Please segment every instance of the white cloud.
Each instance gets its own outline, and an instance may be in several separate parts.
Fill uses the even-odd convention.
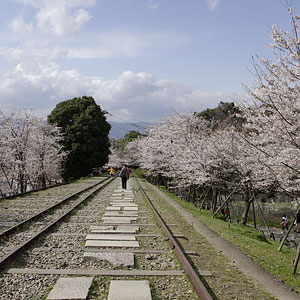
[[[9,27],[13,32],[23,34],[21,33],[25,33],[32,32],[33,28],[33,24],[31,23],[26,24],[24,21],[22,16],[16,16],[9,25]]]
[[[74,47],[69,49],[69,53],[68,57],[73,58],[80,58],[119,57],[135,57],[140,53],[146,48],[150,46],[151,42],[147,41],[147,34],[142,35],[137,33],[132,33],[120,30],[112,30],[107,32],[103,32],[86,42],[87,47]]]
[[[49,33],[58,36],[66,36],[75,34],[84,24],[90,20],[91,16],[87,11],[81,7],[91,7],[95,5],[96,1],[94,0],[15,0],[25,5],[30,5],[37,9],[36,17],[37,21],[37,27],[45,33]]]
[[[206,3],[207,1],[209,11],[213,11],[217,6],[218,5],[220,4],[220,0],[206,0]]]
[[[207,94],[193,88],[181,85],[173,81],[165,79],[159,80],[155,79],[154,76],[148,73],[134,73],[130,71],[123,72],[116,80],[107,80],[97,77],[86,77],[75,70],[61,70],[58,65],[53,63],[43,64],[32,62],[18,64],[14,69],[4,75],[0,80],[0,91],[1,95],[0,106],[4,108],[18,108],[23,107],[35,109],[35,111],[42,112],[45,116],[54,108],[56,104],[63,100],[78,96],[89,95],[93,96],[99,105],[115,116],[122,118],[129,121],[152,121],[168,114],[174,109],[181,111],[200,111],[208,107],[213,107],[217,105],[219,101],[226,99],[226,95],[221,93],[217,94]]]
[[[19,38],[19,45],[15,47],[0,47],[0,56],[4,56],[6,60],[19,62],[32,59],[32,57],[39,61],[55,61],[66,58],[77,59],[82,59],[124,57],[128,57],[132,58],[138,56],[151,54],[153,50],[163,49],[161,51],[167,51],[188,43],[190,39],[188,35],[169,31],[141,33],[139,32],[131,32],[123,30],[112,30],[90,35],[79,35],[75,38],[69,37],[57,43],[57,39],[49,39],[38,38],[34,35],[29,40],[27,35],[23,40]]]
[[[3,92],[3,97],[0,101],[1,107],[10,108],[19,108],[24,107],[34,109],[50,109],[54,107],[56,103],[65,98],[74,96],[82,93],[81,89],[86,89],[82,81],[80,74],[75,70],[71,70],[63,71],[59,69],[58,65],[51,63],[42,65],[33,61],[29,62],[18,64],[15,68],[3,76],[0,81],[0,91]]]
[[[36,48],[26,47],[25,45],[13,48],[7,47],[0,47],[0,56],[4,56],[6,60],[11,61],[24,61],[29,60],[29,61],[34,57],[36,61],[57,61],[57,60],[66,58],[68,55],[69,51],[65,49],[58,47],[53,47],[47,48],[40,45],[40,47],[37,46]]]
[[[166,51],[166,47],[170,51],[177,47],[187,44],[190,40],[189,36],[180,32],[165,31],[155,32],[146,32],[119,30],[111,30],[100,32],[92,37],[87,35],[85,39],[81,39],[81,46],[73,46],[68,48],[68,58],[77,58],[81,59],[86,58],[100,58],[123,57],[134,57],[151,54],[153,50],[157,51],[159,50]]]

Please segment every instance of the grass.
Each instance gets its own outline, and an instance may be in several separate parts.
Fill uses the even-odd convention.
[[[159,187],[161,190],[186,209],[196,216],[205,224],[216,232],[221,236],[240,248],[240,249],[254,260],[261,264],[265,269],[272,273],[278,278],[282,279],[287,284],[299,293],[300,293],[300,275],[299,270],[295,276],[291,275],[292,267],[292,263],[296,255],[296,250],[288,248],[284,246],[281,252],[278,252],[279,242],[267,239],[265,239],[262,233],[251,227],[229,223],[217,218],[212,218],[211,212],[205,211],[199,212],[197,207],[195,207],[193,203],[187,202],[178,197],[172,193],[168,193],[164,187]]]
[[[47,289],[46,293],[45,294],[42,298],[39,299],[41,300],[47,300],[47,298],[50,292],[53,288],[55,284],[51,284]],[[38,297],[33,300],[36,300],[40,297]]]
[[[147,171],[148,170],[137,168],[133,170],[134,175],[140,178],[144,178],[144,176]]]

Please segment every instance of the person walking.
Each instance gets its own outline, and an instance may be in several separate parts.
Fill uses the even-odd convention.
[[[110,177],[114,177],[113,176],[115,172],[114,168],[110,168],[109,170],[108,168],[108,171],[110,175]]]
[[[125,163],[122,167],[121,172],[120,170],[120,175],[122,183],[122,187],[123,189],[127,189],[127,181],[129,178],[130,172],[128,167]]]
[[[288,220],[286,215],[285,213],[282,217],[281,223],[281,227],[284,234],[285,229],[286,230],[288,230]]]

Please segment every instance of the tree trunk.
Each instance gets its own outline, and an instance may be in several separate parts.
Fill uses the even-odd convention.
[[[189,202],[190,194],[190,188],[189,186],[186,190],[186,199],[184,199],[188,202]]]
[[[254,201],[252,201],[253,216],[254,227],[257,228],[256,221],[256,217],[255,210]]]
[[[244,193],[244,197],[245,205],[244,210],[242,216],[241,224],[246,225],[249,211],[250,210],[251,202],[252,202],[251,200],[249,191],[247,191]],[[253,201],[253,198],[252,199]]]
[[[212,213],[214,213],[216,209],[218,195],[218,191],[216,187],[213,187],[212,190]]]
[[[194,186],[192,186],[192,201],[195,205],[196,204],[196,200],[195,202],[196,198],[196,187]]]

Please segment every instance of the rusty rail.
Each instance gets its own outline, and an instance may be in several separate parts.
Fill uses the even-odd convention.
[[[156,217],[159,224],[161,225],[162,229],[167,236],[171,245],[174,249],[178,258],[180,261],[185,272],[193,286],[196,293],[200,300],[213,300],[213,299],[202,282],[198,275],[195,271],[182,250],[166,224],[163,220],[158,211],[156,210],[148,196],[136,177],[135,177],[137,182],[145,197],[149,205],[153,211]]]

